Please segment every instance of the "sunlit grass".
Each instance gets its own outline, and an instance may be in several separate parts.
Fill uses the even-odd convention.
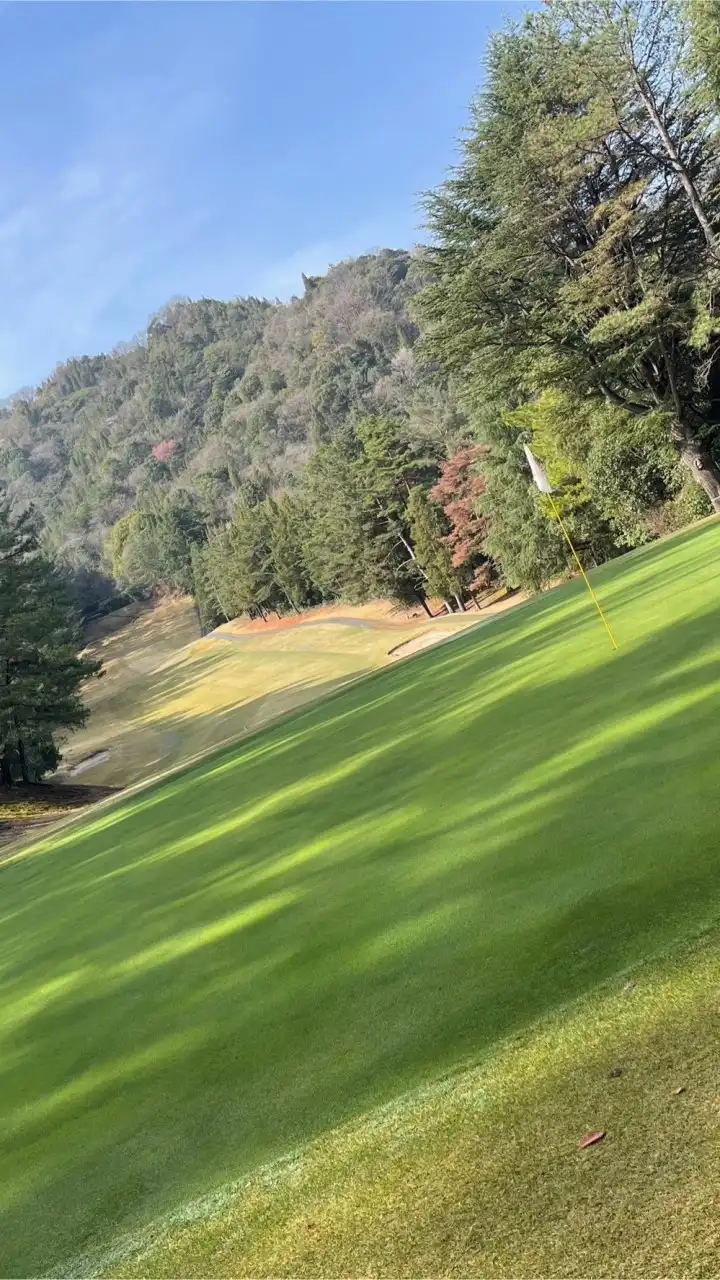
[[[239,623],[224,633],[200,639],[195,608],[180,600],[141,614],[124,628],[96,639],[92,652],[104,662],[105,676],[88,684],[84,695],[91,713],[87,726],[67,739],[60,778],[65,778],[73,767],[97,753],[108,753],[82,772],[82,782],[124,787],[157,775],[256,730],[355,677],[389,663],[393,647],[429,628],[441,635],[450,635],[478,621],[477,612],[425,620],[379,616],[371,621],[372,629],[338,622],[245,632]]]
[[[716,965],[711,946],[697,962],[686,1003],[674,1001],[675,978],[651,958],[717,923],[720,906],[715,798],[720,644],[720,525],[714,523],[605,568],[595,578],[621,647],[615,655],[576,582],[438,650],[377,673],[247,740],[79,822],[11,860],[0,873],[0,1122],[7,1137],[0,1156],[0,1275],[63,1274],[80,1255],[107,1256],[115,1241],[210,1194],[220,1193],[228,1221],[169,1239],[137,1268],[150,1274],[616,1274],[622,1247],[640,1276],[644,1244],[628,1242],[647,1149],[672,1141],[674,1176],[713,1166],[706,1142],[687,1128],[652,1129],[662,1109],[648,1082],[665,1078],[651,1006],[616,994],[630,972],[660,991],[674,1061],[685,1037],[709,1115],[709,1031],[701,977]],[[467,1068],[468,1121],[416,1099],[389,1125],[365,1112]],[[612,1096],[598,1064],[636,1041],[649,1094],[624,1079]],[[278,1172],[273,1162],[325,1134],[307,1159],[308,1181]],[[578,1137],[590,1127],[607,1128],[613,1142],[578,1164]],[[655,1161],[645,1193],[655,1210],[672,1188]],[[220,1190],[270,1165],[249,1196],[237,1202]],[[628,1097],[638,1160],[620,1129],[615,1097]],[[596,1222],[621,1224],[596,1267]],[[666,1256],[680,1257],[679,1214],[667,1213]],[[710,1229],[691,1223],[700,1257],[708,1257]]]
[[[481,1066],[449,1076],[324,1137],[243,1181],[178,1209],[164,1221],[86,1260],[101,1273],[119,1277],[253,1277],[416,1276],[501,1277],[575,1276],[652,1277],[716,1275],[720,1237],[720,1110],[717,1103],[717,1041],[719,1029],[720,941],[716,935],[693,948],[634,971],[635,987],[618,980],[491,1052]],[[598,1127],[607,1133],[603,1144],[583,1153],[578,1146],[583,1134]]]

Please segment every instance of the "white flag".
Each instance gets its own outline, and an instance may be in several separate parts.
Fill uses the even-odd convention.
[[[532,473],[533,479],[540,492],[548,494],[552,493],[553,489],[543,468],[528,446],[524,443],[523,448]]]

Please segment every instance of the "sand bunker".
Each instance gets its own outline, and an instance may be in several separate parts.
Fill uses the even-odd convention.
[[[109,759],[110,753],[108,750],[100,750],[90,755],[79,762],[67,771],[68,776],[77,776],[89,769],[97,765],[104,763]]]

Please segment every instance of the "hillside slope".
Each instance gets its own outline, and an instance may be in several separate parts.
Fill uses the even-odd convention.
[[[0,484],[18,504],[32,503],[43,519],[47,544],[58,560],[76,573],[80,600],[88,606],[111,591],[102,549],[113,524],[137,507],[156,511],[164,496],[193,497],[213,526],[230,516],[240,495],[276,490],[298,473],[314,445],[363,412],[387,412],[435,435],[462,433],[463,417],[448,389],[434,386],[413,355],[418,330],[407,309],[423,282],[407,251],[384,250],[333,266],[324,277],[306,279],[304,294],[283,305],[256,299],[175,301],[156,315],[141,339],[105,354],[82,357],[59,366],[36,391],[16,397],[0,414]]]
[[[652,957],[717,923],[720,905],[715,794],[720,642],[718,638],[720,524],[715,522],[603,568],[595,580],[621,646],[615,655],[577,582],[408,663],[391,666],[235,746],[66,829],[5,865],[2,871],[0,1121],[6,1136],[0,1164],[0,1271],[7,1275],[81,1272],[78,1255],[107,1252],[120,1236],[206,1196],[375,1107],[501,1050],[502,1043],[585,998],[588,1021],[568,1022],[558,1070],[627,1066],[635,1031],[641,1070],[653,1057],[668,1108],[682,1077],[657,1065],[659,1006],[641,1005],[635,1030],[618,1023],[599,1051],[591,1010],[602,1018],[602,983],[617,984]],[[412,1142],[404,1122],[353,1168],[389,1191],[386,1163],[397,1137],[396,1199],[346,1195],[348,1167],[330,1136],[323,1194],[292,1203],[297,1180],[269,1173],[252,1240],[206,1233],[207,1250],[182,1233],[139,1269],[144,1274],[204,1274],[248,1273],[333,1274],[349,1259],[348,1240],[317,1269],[301,1240],[325,1228],[333,1204],[369,1250],[350,1273],[468,1273],[469,1248],[476,1249],[476,1274],[510,1273],[512,1243],[501,1261],[500,1242],[540,1235],[539,1260],[556,1274],[555,1238],[582,1242],[558,1274],[613,1274],[622,1247],[640,1275],[645,1247],[633,1208],[663,1183],[667,1209],[680,1183],[668,1177],[655,1106],[618,1138],[619,1114],[598,1090],[560,1115],[540,1040],[524,1112],[508,1058],[498,1077],[468,1077],[469,1107],[496,1097],[520,1125],[496,1154],[493,1111],[473,1159],[482,1186],[497,1174],[495,1249],[482,1256],[483,1230],[451,1172],[468,1159],[468,1129],[452,1157],[452,1117],[444,1137],[421,1118]],[[667,1129],[678,1178],[694,1157],[699,1175],[714,1168],[709,1133],[678,1124]],[[651,1228],[677,1259],[689,1227],[681,1212],[666,1212]],[[417,1240],[398,1256],[380,1246],[405,1204]],[[683,1031],[682,987],[663,997],[672,1053]],[[608,1128],[608,1144],[579,1166],[576,1145],[585,1128]],[[610,1262],[587,1255],[597,1218],[611,1224]],[[693,1060],[702,1079],[696,1120],[715,1113],[701,1044]],[[523,1115],[536,1144],[548,1145],[547,1182],[523,1144]],[[445,1143],[436,1167],[414,1161],[425,1128],[427,1155]],[[693,983],[701,1016],[715,962]],[[714,1225],[701,1217],[691,1224],[708,1256]],[[632,1134],[655,1163],[633,1167]],[[631,1109],[645,1104],[639,1080],[626,1093]],[[530,1242],[518,1272],[533,1273]]]
[[[166,771],[259,728],[307,701],[320,697],[347,681],[384,665],[416,644],[434,643],[487,619],[511,600],[485,610],[428,619],[421,610],[411,615],[383,602],[357,607],[338,605],[312,610],[301,616],[265,623],[239,619],[200,639],[195,608],[188,602],[176,601],[151,609],[129,608],[127,625],[107,631],[102,625],[89,651],[104,663],[104,678],[88,682],[84,695],[91,714],[86,728],[68,738],[58,779],[124,787]]]

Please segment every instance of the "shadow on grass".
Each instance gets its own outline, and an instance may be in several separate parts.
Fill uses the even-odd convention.
[[[125,802],[56,840],[53,852],[19,861],[2,872],[0,1092],[6,1136],[0,1182],[6,1201],[0,1268],[6,1275],[39,1273],[80,1251],[291,1148],[328,1127],[478,1054],[720,912],[714,792],[718,705],[717,589],[703,607],[679,597],[664,629],[644,632],[643,601],[635,594],[617,610],[635,636],[619,657],[606,651],[573,584],[555,606],[546,599],[403,666],[386,669]]]
[[[246,683],[238,682],[237,699],[221,706],[203,710],[197,694],[211,682],[215,671],[225,687],[233,688],[233,670],[229,670],[220,651],[193,656],[192,667],[181,666],[164,669],[145,682],[138,682],[105,698],[97,718],[90,723],[96,728],[92,739],[93,750],[109,752],[109,764],[101,766],[102,772],[118,784],[131,785],[178,767],[232,742],[236,742],[266,724],[293,712],[296,706],[319,699],[353,679],[361,678],[368,673],[360,667],[324,680],[314,673],[305,678],[289,679],[253,697]],[[171,708],[180,706],[186,697],[187,705],[178,711]],[[60,770],[58,778],[72,776]],[[131,719],[129,712],[130,705],[135,711]]]

